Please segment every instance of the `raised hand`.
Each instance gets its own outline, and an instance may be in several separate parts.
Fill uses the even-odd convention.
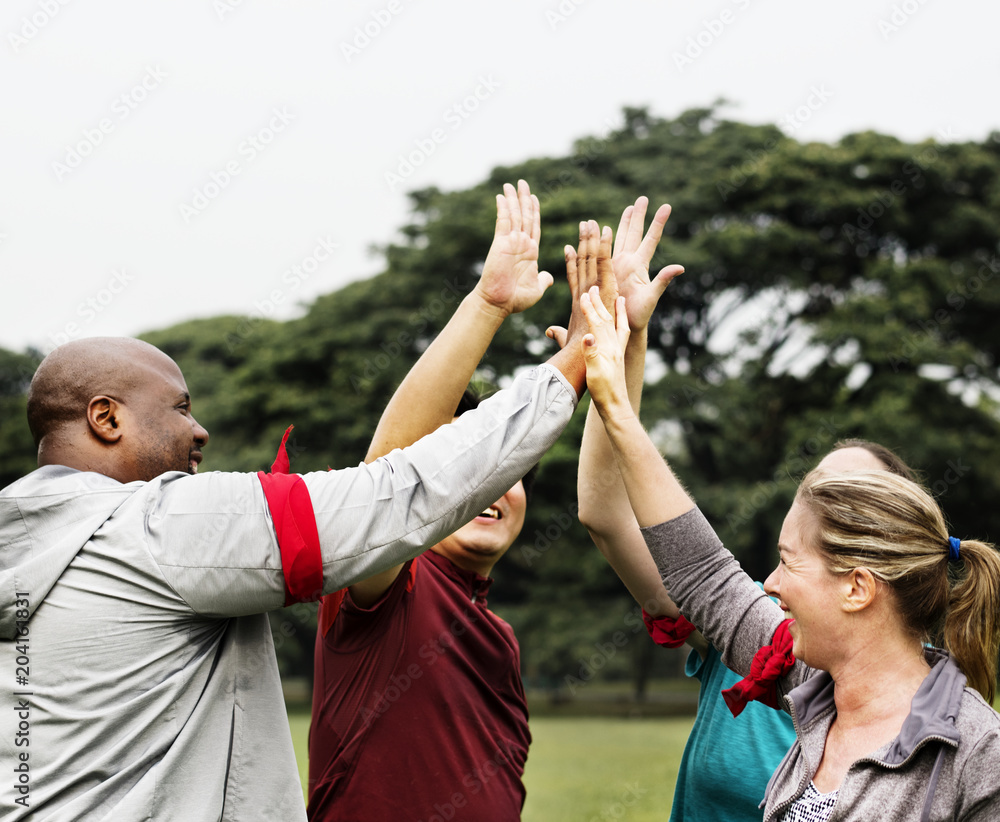
[[[580,298],[581,311],[589,328],[582,340],[587,386],[597,409],[603,419],[618,415],[632,416],[633,412],[628,396],[625,372],[625,351],[630,334],[625,297],[618,297],[614,305],[615,315],[611,314],[602,302],[598,288],[594,286]]]
[[[510,184],[504,184],[504,194],[496,196],[497,216],[494,239],[486,259],[481,277],[474,291],[488,306],[496,310],[503,317],[522,311],[536,303],[553,281],[551,274],[538,271],[540,231],[540,208],[538,198],[531,194],[527,182],[520,180],[516,191]]]
[[[647,233],[643,236],[644,219],[648,205],[648,198],[642,196],[624,210],[615,239],[612,262],[619,293],[626,298],[626,306],[629,324],[633,332],[646,327],[660,297],[672,279],[685,270],[681,265],[670,265],[665,267],[650,281],[649,267],[665,225],[671,213],[671,206],[664,204],[657,209]]]
[[[564,249],[568,280],[572,302],[572,310],[568,329],[557,326],[547,328],[546,335],[553,339],[562,347],[566,346],[568,338],[579,340],[588,328],[579,306],[579,298],[592,287],[597,286],[602,302],[609,308],[613,308],[618,294],[617,286],[611,259],[612,249],[612,236],[610,227],[600,228],[595,220],[580,222],[579,247],[575,250],[568,244]]]

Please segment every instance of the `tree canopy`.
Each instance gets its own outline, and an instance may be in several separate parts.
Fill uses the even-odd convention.
[[[998,538],[995,501],[1000,493],[1000,373],[996,360],[1000,339],[992,327],[1000,298],[1000,132],[981,142],[908,142],[871,132],[847,135],[835,143],[799,142],[772,125],[753,125],[725,119],[718,105],[663,119],[643,109],[625,108],[621,129],[577,141],[568,155],[495,168],[483,183],[459,192],[428,188],[411,192],[412,216],[401,241],[383,247],[384,272],[315,300],[301,318],[281,323],[257,317],[223,317],[193,321],[143,336],[176,359],[188,379],[198,418],[212,434],[202,470],[257,470],[269,465],[285,426],[296,424],[291,444],[293,471],[321,470],[360,462],[382,409],[408,369],[475,282],[492,238],[494,197],[503,183],[524,177],[541,200],[541,262],[558,282],[535,307],[505,323],[479,370],[484,383],[503,385],[520,367],[544,359],[551,348],[543,329],[569,316],[561,248],[576,241],[579,220],[592,218],[616,228],[622,209],[641,194],[674,207],[653,267],[677,262],[687,269],[665,293],[650,329],[650,360],[642,418],[719,533],[752,575],[762,580],[774,563],[774,542],[799,480],[837,440],[860,436],[892,447],[915,466],[942,503],[957,537]],[[491,606],[511,621],[520,636],[526,676],[554,685],[587,682],[596,669],[643,679],[651,660],[629,600],[576,519],[575,486],[582,411],[544,460],[522,537],[498,566]],[[0,449],[5,482],[30,470],[33,450],[23,419],[23,393],[38,352],[0,352]],[[311,659],[310,612],[285,612],[288,640],[280,651],[287,670],[306,670]]]

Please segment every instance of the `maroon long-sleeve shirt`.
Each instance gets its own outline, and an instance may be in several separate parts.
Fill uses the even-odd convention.
[[[309,741],[310,820],[354,822],[513,822],[519,819],[525,795],[521,779],[530,739],[527,708],[520,673],[519,649],[511,627],[485,607],[490,580],[459,568],[444,557],[429,551],[407,565],[380,601],[370,609],[358,608],[347,594],[328,633],[317,633],[312,727]]]

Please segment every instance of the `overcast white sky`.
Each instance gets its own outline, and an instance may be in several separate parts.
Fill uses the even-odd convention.
[[[646,105],[663,117],[725,97],[735,103],[727,115],[750,122],[786,122],[785,131],[801,139],[831,140],[870,127],[908,139],[980,139],[999,127],[1000,4],[983,0],[844,0],[833,4],[789,0],[511,0],[494,4],[452,0],[5,0],[0,11],[0,264],[4,299],[0,346],[19,350],[85,336],[135,334],[194,317],[226,313],[292,316],[300,303],[381,268],[369,246],[388,242],[407,218],[406,189],[434,184],[451,190],[477,183],[496,165],[567,152],[574,138],[604,133],[619,123],[622,105]],[[422,151],[420,167],[400,175],[399,156]],[[308,277],[285,275],[296,264]],[[406,178],[391,186],[387,173]]]

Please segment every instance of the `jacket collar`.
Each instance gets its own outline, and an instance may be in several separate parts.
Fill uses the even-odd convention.
[[[966,682],[966,678],[949,654],[943,650],[927,647],[924,653],[931,670],[919,687],[911,703],[911,710],[895,740],[874,759],[888,766],[900,765],[927,739],[934,738],[957,746],[961,738],[956,723]],[[795,722],[804,731],[814,722],[835,710],[833,678],[827,673],[822,671],[788,693]]]

